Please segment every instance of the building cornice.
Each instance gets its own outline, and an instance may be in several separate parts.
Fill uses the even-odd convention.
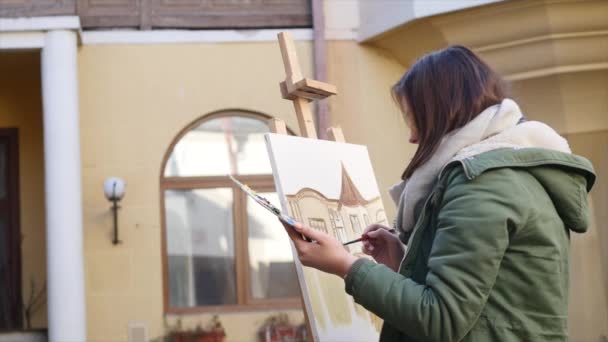
[[[282,31],[288,31],[292,33],[296,41],[313,41],[313,29],[255,29],[221,30],[133,30],[126,29],[82,31],[79,16],[51,16],[45,17],[0,18],[0,49],[41,49],[44,45],[44,39],[46,32],[56,30],[74,30],[79,32],[79,43],[84,45],[123,44],[176,44],[199,43],[224,43],[247,42],[275,42],[278,33]]]
[[[313,37],[312,29],[245,29],[241,30],[148,30],[144,31],[138,30],[116,30],[82,31],[82,41],[84,45],[131,44],[174,44],[197,43],[224,43],[247,42],[276,42],[278,32],[286,31],[291,32],[295,40],[302,41],[312,41]]]
[[[418,0],[401,1],[387,0],[376,0],[372,1],[359,1],[360,11],[360,18],[361,24],[358,31],[358,40],[362,42],[368,41],[392,31],[419,19],[458,11],[469,8],[481,6],[506,0],[462,0],[440,1]]]
[[[51,16],[47,17],[9,18],[0,18],[0,50],[40,49],[44,47],[45,43],[45,36],[47,31],[63,30],[76,31],[80,31],[80,20],[78,16]]]
[[[608,69],[608,1],[596,0],[533,0],[529,1],[506,1],[466,10],[425,18],[399,28],[368,43],[388,51],[402,64],[406,67],[424,53],[450,45],[457,44],[468,46],[478,53],[491,65],[509,80],[519,80],[557,74],[593,70]]]
[[[61,30],[78,30],[81,28],[80,24],[80,20],[78,16],[49,16],[47,17],[32,17],[10,18],[0,18],[0,32],[25,32],[38,31]]]

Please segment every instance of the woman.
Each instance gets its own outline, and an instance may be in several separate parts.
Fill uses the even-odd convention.
[[[389,190],[398,207],[395,224],[400,236],[392,235],[384,226],[372,225],[365,230],[364,251],[377,261],[351,256],[336,239],[298,223],[295,230],[287,229],[303,264],[344,278],[346,290],[357,302],[384,320],[380,341],[567,341],[569,257],[569,232],[586,232],[589,218],[587,194],[596,179],[590,161],[571,153],[566,141],[544,123],[525,121],[517,103],[507,98],[501,78],[470,50],[460,45],[422,56],[393,88],[393,94],[401,108],[410,133],[410,141],[419,147],[402,175],[403,182]],[[300,234],[317,241],[313,243],[305,242]]]

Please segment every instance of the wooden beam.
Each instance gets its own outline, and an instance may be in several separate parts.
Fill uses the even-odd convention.
[[[274,118],[272,118],[268,120],[268,124],[272,133],[282,134],[287,135],[288,133],[287,131],[285,122],[282,120]]]
[[[279,83],[281,94],[283,99],[289,100],[293,101],[296,97],[295,95],[290,94],[288,90],[287,89],[287,85],[285,81],[283,81]]]
[[[286,83],[287,92],[289,96],[298,96],[306,98],[312,100],[319,100],[337,94],[337,89],[334,85],[307,78],[305,78],[292,84],[288,82],[284,82]]]
[[[328,139],[336,142],[340,142],[344,143],[346,141],[345,140],[342,129],[338,126],[339,127],[331,127],[327,129],[327,133]]]
[[[303,78],[302,75],[299,62],[296,51],[294,42],[292,34],[289,32],[279,32],[278,37],[279,43],[285,70],[287,77],[287,83],[295,83],[299,81]]]
[[[317,134],[310,103],[306,98],[296,97],[293,101],[295,111],[297,116],[298,122],[300,129],[301,136],[314,139],[317,139]]]

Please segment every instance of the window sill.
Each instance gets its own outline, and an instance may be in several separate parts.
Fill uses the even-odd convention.
[[[164,315],[194,314],[211,313],[219,313],[223,312],[226,313],[247,312],[262,311],[285,310],[294,310],[303,309],[302,303],[300,299],[292,299],[288,300],[281,300],[257,302],[245,305],[228,305],[206,306],[196,307],[174,308],[167,308]]]

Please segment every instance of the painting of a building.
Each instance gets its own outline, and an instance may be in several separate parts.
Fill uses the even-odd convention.
[[[314,228],[330,234],[343,243],[360,237],[366,227],[375,223],[387,225],[388,223],[380,196],[368,199],[364,198],[351,178],[343,163],[341,163],[341,182],[335,184],[341,188],[338,198],[329,198],[319,191],[311,188],[303,188],[295,194],[286,196],[292,213],[295,219]],[[347,247],[351,253],[362,256],[361,244],[354,244]]]
[[[266,139],[278,195],[283,209],[298,221],[332,236],[343,243],[360,237],[367,226],[374,223],[387,225],[388,221],[385,212],[381,195],[367,147],[360,145],[294,137],[278,134],[266,134]],[[344,290],[344,281],[339,277],[302,265],[296,259],[296,268],[307,315],[310,319],[312,333],[315,341],[373,341],[378,339],[382,321],[375,315],[359,305]],[[362,252],[362,243],[354,243],[346,247],[350,253],[359,257],[370,258]],[[300,165],[307,165],[303,169]]]

